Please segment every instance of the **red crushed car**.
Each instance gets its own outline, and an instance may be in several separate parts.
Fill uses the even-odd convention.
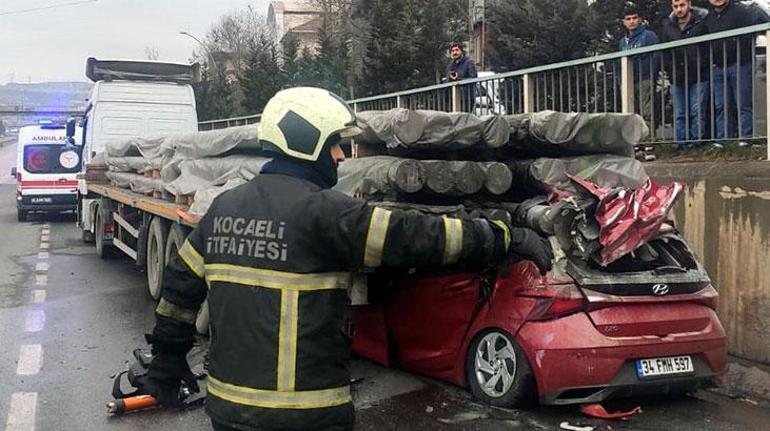
[[[464,386],[480,401],[508,408],[536,398],[543,404],[593,403],[614,397],[648,394],[683,392],[719,382],[726,370],[726,337],[716,313],[717,293],[704,269],[680,235],[673,231],[649,241],[643,252],[631,253],[605,267],[589,261],[560,256],[552,272],[542,277],[532,262],[518,262],[494,273],[446,272],[399,274],[384,272],[369,276],[369,305],[354,307],[353,352],[384,365],[394,366]]]

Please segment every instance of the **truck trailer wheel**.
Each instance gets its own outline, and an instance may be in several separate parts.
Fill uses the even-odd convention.
[[[105,218],[102,212],[101,206],[97,208],[95,219],[95,247],[97,256],[102,259],[109,259],[116,256],[117,252],[114,246],[108,243],[105,243],[104,235],[105,223]]]
[[[170,228],[166,245],[166,262],[170,261],[174,256],[178,255],[178,251],[183,245],[190,230],[175,222]],[[207,335],[209,331],[209,313],[207,301],[202,304],[196,320],[196,328],[198,333],[202,335]]]
[[[146,270],[149,294],[156,300],[160,299],[160,294],[164,271],[166,263],[166,247],[169,230],[168,225],[164,220],[158,217],[154,217],[150,223],[147,235],[146,262]]]

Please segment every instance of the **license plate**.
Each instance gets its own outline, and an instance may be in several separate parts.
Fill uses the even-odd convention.
[[[52,203],[52,198],[50,197],[42,197],[38,198],[31,198],[31,203],[34,204],[48,203]]]
[[[637,374],[639,378],[645,378],[669,375],[688,374],[694,371],[692,360],[690,356],[674,356],[672,357],[665,357],[644,359],[640,359],[636,361]]]

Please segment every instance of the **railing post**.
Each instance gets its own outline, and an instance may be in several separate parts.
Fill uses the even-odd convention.
[[[396,108],[401,108],[402,106],[401,96],[396,96]]]
[[[770,64],[766,57],[765,62],[766,95],[766,104],[765,108],[766,116],[766,130],[767,160],[770,161],[770,85],[767,85],[770,75]],[[765,34],[766,40],[770,42],[770,29]]]
[[[460,99],[459,86],[454,84],[451,88],[451,112],[460,112]]]
[[[354,137],[351,142],[351,158],[355,159],[358,158],[359,149],[355,139]],[[353,103],[352,109],[353,108],[353,113],[357,113],[358,111],[357,103]]]
[[[635,113],[634,84],[633,66],[629,56],[625,56],[621,58],[621,107],[622,113]]]
[[[523,79],[524,94],[523,97],[524,102],[523,105],[523,113],[531,113],[535,112],[535,82],[530,74],[524,74]]]

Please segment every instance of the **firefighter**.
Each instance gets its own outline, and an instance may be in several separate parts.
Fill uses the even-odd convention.
[[[360,133],[353,113],[342,99],[324,89],[296,88],[279,91],[266,105],[258,131],[263,147],[276,155],[253,180],[218,197],[166,269],[153,332],[147,337],[156,355],[152,361],[145,387],[163,405],[174,407],[181,381],[196,384],[185,357],[193,344],[197,311],[208,295],[211,331],[207,411],[216,430],[348,430],[354,426],[349,381],[349,344],[343,332],[343,318],[352,271],[383,266],[431,267],[454,264],[487,265],[499,262],[510,252],[534,261],[543,272],[550,269],[553,256],[549,243],[529,229],[510,229],[504,224],[481,220],[458,220],[372,207],[365,202],[329,189],[337,182],[337,165],[345,159],[339,142]]]

